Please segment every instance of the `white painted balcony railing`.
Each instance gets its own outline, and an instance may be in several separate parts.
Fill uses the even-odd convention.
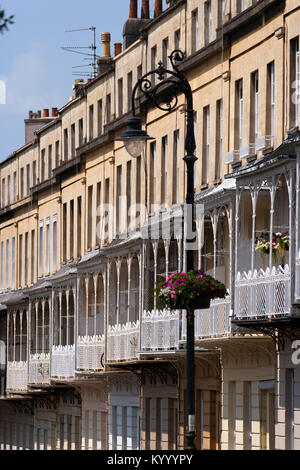
[[[195,339],[209,338],[221,336],[230,334],[231,330],[230,318],[231,302],[231,297],[227,297],[224,299],[211,299],[210,308],[207,309],[195,310]],[[183,318],[182,339],[186,340],[186,314],[184,314]]]
[[[7,390],[22,391],[27,390],[28,378],[28,362],[8,362],[7,367]]]
[[[98,370],[103,369],[103,357],[105,346],[105,340],[104,336],[79,336],[77,343],[77,364],[76,366],[78,370]]]
[[[144,311],[142,323],[142,338],[141,347],[142,351],[165,351],[178,350],[180,346],[180,341],[186,341],[186,310],[176,310],[174,311],[170,310],[156,311]],[[211,305],[209,309],[195,310],[195,339],[207,338],[226,335],[230,334],[230,316],[231,300],[228,296],[226,299],[216,299],[211,301]]]
[[[50,353],[47,354],[43,353],[39,354],[30,355],[29,368],[29,384],[45,384],[49,383],[50,377]]]
[[[108,362],[121,361],[127,361],[135,359],[138,357],[139,343],[139,320],[135,323],[129,322],[123,325],[118,324],[118,325],[108,327],[108,349],[107,360]]]
[[[289,314],[291,306],[290,297],[290,284],[291,276],[289,266],[285,264],[285,267],[273,267],[271,271],[268,267],[265,271],[261,269],[258,271],[237,273],[235,291],[235,317],[240,318],[252,318],[268,316],[284,316]]]
[[[75,376],[75,345],[65,346],[58,345],[60,346],[52,346],[51,373],[51,377],[58,378],[71,378]]]
[[[177,350],[179,346],[180,330],[180,326],[181,310],[153,310],[151,311],[144,311],[142,321],[142,335],[141,350],[146,351]]]

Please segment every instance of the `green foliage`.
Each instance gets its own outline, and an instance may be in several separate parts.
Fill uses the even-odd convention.
[[[14,20],[14,15],[13,15],[6,17],[5,15],[5,11],[0,8],[0,33],[2,33],[5,31],[3,30],[8,30],[8,25],[14,24],[13,18]]]

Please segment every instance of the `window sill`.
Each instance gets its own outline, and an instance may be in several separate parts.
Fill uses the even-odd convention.
[[[235,161],[237,162],[232,162],[231,165],[232,169],[238,168],[238,167],[242,166],[242,162],[240,161]]]
[[[257,160],[257,155],[255,154],[251,155],[250,154],[247,158],[246,156],[246,161],[249,163],[253,161]]]

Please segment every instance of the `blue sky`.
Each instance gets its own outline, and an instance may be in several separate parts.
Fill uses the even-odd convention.
[[[24,144],[24,120],[28,115],[28,111],[55,107],[59,108],[67,102],[72,93],[72,87],[75,77],[72,76],[72,66],[83,64],[81,56],[63,51],[60,47],[71,45],[88,45],[92,43],[92,36],[90,32],[66,33],[64,30],[86,28],[93,26],[97,27],[97,37],[98,55],[102,52],[100,40],[100,33],[108,31],[112,34],[112,52],[114,42],[122,42],[122,31],[124,23],[128,17],[130,0],[0,0],[0,6],[5,9],[7,15],[15,14],[15,24],[11,26],[9,31],[0,36],[0,80],[6,83],[6,104],[0,104],[0,161]],[[150,0],[150,8],[153,13],[154,0]],[[141,1],[139,0],[139,15]]]

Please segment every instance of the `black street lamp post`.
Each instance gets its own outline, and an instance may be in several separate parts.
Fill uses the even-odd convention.
[[[186,204],[189,209],[188,214],[191,214],[190,227],[186,227],[192,230],[192,234],[195,234],[194,194],[194,165],[197,159],[194,154],[195,150],[194,120],[193,99],[191,87],[184,74],[179,71],[177,64],[184,60],[184,55],[182,51],[178,50],[174,50],[169,57],[173,70],[166,69],[160,61],[158,68],[147,73],[138,80],[132,92],[132,109],[133,117],[128,119],[127,125],[127,129],[117,140],[124,141],[125,146],[130,155],[137,158],[142,153],[146,140],[154,140],[145,133],[142,129],[142,119],[135,116],[135,95],[138,90],[154,103],[155,106],[161,110],[171,112],[178,106],[178,93],[182,93],[186,96],[187,107],[186,112],[187,122],[185,146],[186,156],[182,159],[185,161],[187,170],[187,181]],[[195,383],[194,378],[195,374],[194,359],[194,309],[190,308],[187,311],[187,343],[186,366],[187,408],[187,418],[186,449],[194,449],[195,429]],[[185,241],[186,245],[186,271],[194,269],[194,251],[188,245],[194,241],[188,230]],[[155,75],[158,79],[158,83],[152,83],[149,77]]]

